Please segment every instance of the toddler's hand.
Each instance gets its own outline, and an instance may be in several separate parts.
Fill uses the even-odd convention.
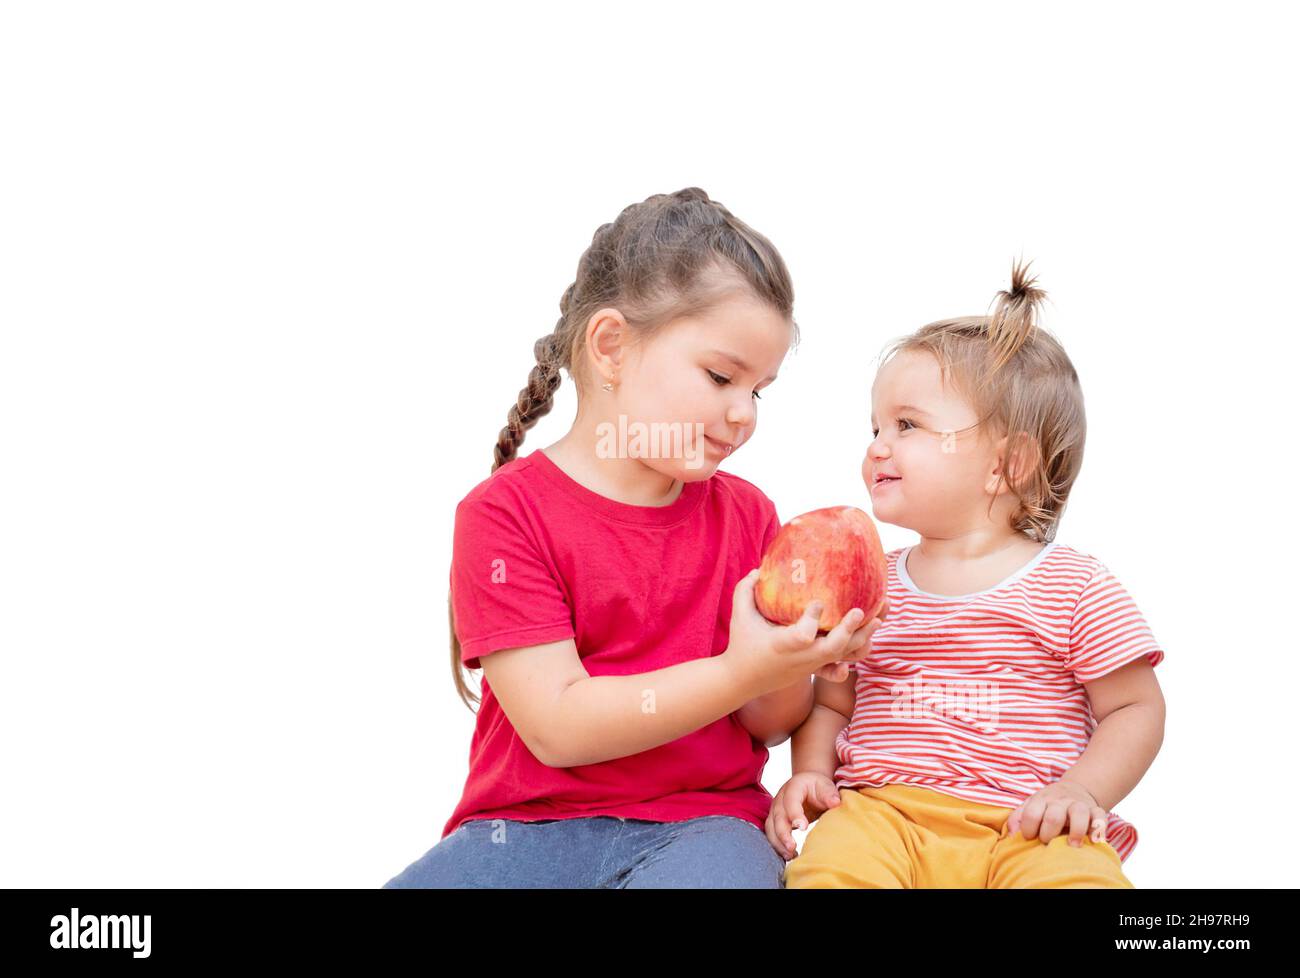
[[[1045,845],[1068,828],[1069,844],[1079,848],[1085,835],[1094,843],[1104,842],[1108,813],[1097,802],[1094,796],[1084,786],[1064,778],[1041,789],[1029,798],[1008,817],[1007,827],[1011,835],[1022,829],[1025,839],[1039,838]]]
[[[798,853],[791,832],[792,828],[806,829],[810,821],[815,820],[827,810],[840,804],[839,792],[831,778],[816,772],[802,772],[792,776],[779,790],[772,802],[765,828],[767,838],[779,855],[790,861]]]

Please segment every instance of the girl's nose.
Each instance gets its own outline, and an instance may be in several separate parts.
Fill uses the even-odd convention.
[[[743,402],[733,404],[727,414],[727,420],[729,424],[745,427],[752,425],[756,416],[753,398],[748,396]]]

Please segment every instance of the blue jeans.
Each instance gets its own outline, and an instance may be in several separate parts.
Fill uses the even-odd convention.
[[[608,816],[581,817],[530,822],[502,819],[471,820],[462,824],[382,888],[782,888],[785,862],[756,825],[735,816],[710,815],[677,822],[657,822]]]

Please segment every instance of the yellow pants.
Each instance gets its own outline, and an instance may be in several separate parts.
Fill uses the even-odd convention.
[[[1071,847],[1065,833],[1047,843],[1008,832],[1007,822],[1014,809],[974,803],[919,786],[890,784],[880,787],[840,788],[840,803],[823,814],[806,835],[801,853],[785,867],[785,888],[1134,888],[1121,869],[1121,860],[1109,842],[1094,843],[1085,835],[1080,847]]]

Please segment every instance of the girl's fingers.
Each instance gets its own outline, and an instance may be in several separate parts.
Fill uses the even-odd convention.
[[[782,637],[787,647],[791,650],[799,650],[816,644],[817,640],[818,622],[823,606],[820,601],[813,601],[806,607],[802,616],[795,622],[785,627]]]
[[[854,631],[861,624],[863,613],[861,609],[855,608],[850,610],[838,624],[824,637],[816,640],[813,644],[813,648],[820,657],[827,658],[832,660],[841,658],[848,647]]]
[[[845,657],[862,658],[870,654],[870,641],[879,624],[878,619],[872,619],[872,621],[856,630],[851,637],[847,653]]]

